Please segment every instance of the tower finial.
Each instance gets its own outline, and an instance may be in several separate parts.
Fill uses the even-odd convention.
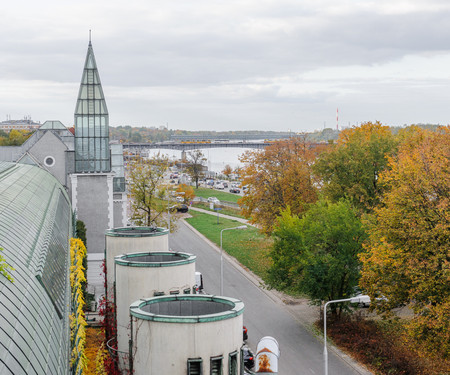
[[[89,31],[89,45],[91,45],[91,28]]]

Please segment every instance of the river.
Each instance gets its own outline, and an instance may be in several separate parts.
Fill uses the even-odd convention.
[[[239,156],[249,149],[243,148],[231,148],[210,148],[200,149],[203,153],[207,161],[208,170],[213,171],[217,173],[221,172],[228,163],[233,170],[237,167],[242,167],[243,165],[239,160]],[[176,150],[158,149],[151,149],[149,155],[150,157],[158,153],[169,156],[169,158],[173,158],[177,159],[177,160],[181,158],[181,151]]]

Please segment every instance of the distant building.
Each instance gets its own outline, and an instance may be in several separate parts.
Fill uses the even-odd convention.
[[[11,130],[34,130],[38,129],[41,125],[40,123],[37,123],[31,120],[31,118],[25,118],[21,120],[8,120],[0,122],[0,130],[2,130],[8,132]]]
[[[0,274],[0,374],[25,374],[41,374],[68,375],[70,370],[70,352],[69,309],[70,303],[69,264],[69,239],[72,234],[72,212],[69,197],[64,187],[49,173],[42,168],[25,164],[0,162],[0,246],[4,250],[0,253],[14,270],[9,272],[14,279],[13,283]]]

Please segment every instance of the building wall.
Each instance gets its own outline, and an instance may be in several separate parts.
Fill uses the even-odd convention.
[[[43,166],[65,187],[67,183],[66,178],[67,177],[66,166],[66,152],[67,148],[62,141],[50,131],[46,131],[45,134],[27,151]],[[53,158],[55,164],[50,165],[46,162],[47,158]]]
[[[114,228],[116,228],[126,226],[127,222],[127,197],[126,193],[119,193],[115,192],[114,195]]]
[[[112,292],[115,278],[115,273],[114,258],[119,255],[138,252],[163,251],[169,251],[168,238],[168,232],[163,233],[157,233],[157,235],[139,236],[135,237],[131,236],[118,236],[106,235],[106,259],[107,281],[107,289],[108,299],[113,300]]]
[[[239,352],[243,342],[242,335],[243,317],[240,315],[233,318],[214,322],[196,323],[169,323],[153,321],[139,320],[133,322],[133,348],[136,349],[133,368],[136,375],[147,374],[153,375],[160,374],[183,375],[187,374],[187,358],[202,358],[203,366],[203,374],[210,374],[210,357],[223,356],[223,374],[228,374],[228,357],[230,353],[237,352],[239,357]]]
[[[129,324],[130,320],[129,315],[129,307],[133,302],[142,298],[148,298],[152,297],[157,293],[163,293],[168,296],[172,292],[177,292],[183,295],[183,290],[188,288],[191,293],[195,283],[195,262],[178,265],[159,267],[134,267],[122,265],[116,262],[115,266],[116,288],[116,301],[118,344],[118,350],[122,352],[128,352]]]
[[[14,162],[21,156],[22,152],[22,147],[20,146],[0,146],[0,161],[9,162]]]
[[[113,226],[112,191],[112,174],[89,174],[75,174],[71,175],[72,184],[72,204],[77,213],[77,218],[85,223],[87,230],[87,245],[88,253],[104,253],[105,247],[104,237],[106,230]]]

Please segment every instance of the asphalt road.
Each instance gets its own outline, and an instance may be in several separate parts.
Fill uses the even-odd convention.
[[[282,303],[271,298],[263,291],[253,283],[239,270],[224,258],[224,295],[242,300],[245,304],[244,323],[248,329],[249,338],[247,342],[248,346],[255,352],[258,341],[265,336],[272,336],[277,340],[280,346],[281,354],[279,362],[279,375],[324,374],[323,344],[300,324],[294,318]],[[201,237],[192,231],[181,219],[177,224],[178,228],[176,232],[170,235],[169,243],[171,250],[187,252],[197,255],[196,270],[202,272],[205,290],[209,294],[220,294],[220,253]],[[354,375],[361,374],[329,350],[329,375]],[[232,236],[232,231],[222,234]]]

